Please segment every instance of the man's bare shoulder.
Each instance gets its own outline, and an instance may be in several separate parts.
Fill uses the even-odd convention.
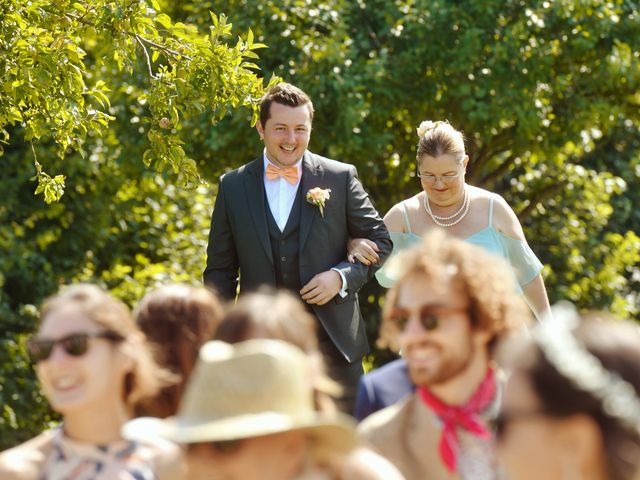
[[[34,438],[15,447],[0,453],[0,478],[4,479],[23,480],[34,480],[39,478],[44,463],[50,450],[54,431],[46,431]]]

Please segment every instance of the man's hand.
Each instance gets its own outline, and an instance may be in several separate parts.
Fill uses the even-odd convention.
[[[300,291],[303,300],[310,304],[323,305],[330,301],[340,290],[342,286],[342,279],[339,273],[334,270],[330,270],[318,274],[313,277]]]

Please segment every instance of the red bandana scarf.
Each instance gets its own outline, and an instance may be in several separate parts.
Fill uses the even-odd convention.
[[[461,406],[449,406],[434,396],[424,387],[419,386],[417,390],[421,400],[443,421],[443,427],[439,445],[440,454],[448,470],[452,472],[456,470],[457,455],[459,444],[456,428],[458,425],[480,438],[487,440],[492,436],[479,413],[487,408],[493,400],[496,392],[496,383],[493,369],[489,369],[486,376],[476,391],[466,404]]]

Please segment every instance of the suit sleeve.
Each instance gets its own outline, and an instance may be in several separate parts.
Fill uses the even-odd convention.
[[[228,300],[235,299],[238,282],[238,275],[239,263],[232,229],[230,223],[225,199],[224,184],[224,176],[220,181],[212,217],[207,250],[207,264],[202,276],[205,285],[215,288],[218,294],[223,298]]]
[[[380,262],[375,265],[367,266],[358,261],[353,264],[345,260],[334,267],[341,271],[347,280],[347,289],[350,294],[357,292],[375,273],[387,259],[392,249],[392,243],[388,232],[380,216],[373,206],[368,196],[358,178],[356,168],[352,167],[349,171],[347,201],[347,219],[350,238],[366,238],[375,242],[379,248]]]
[[[375,394],[370,384],[369,383],[367,375],[362,375],[359,380],[355,406],[353,415],[356,419],[359,422],[377,410],[374,406],[375,401],[374,398]]]

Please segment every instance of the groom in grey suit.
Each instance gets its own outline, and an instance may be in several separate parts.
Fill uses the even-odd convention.
[[[362,372],[361,360],[369,348],[357,297],[358,290],[368,281],[390,253],[392,245],[388,232],[358,179],[354,166],[315,155],[307,150],[312,126],[313,104],[304,92],[293,85],[282,83],[270,89],[261,100],[260,117],[256,127],[265,145],[264,153],[260,157],[221,177],[213,213],[207,253],[207,265],[203,275],[205,283],[215,288],[223,298],[234,299],[239,288],[241,294],[265,285],[288,289],[298,294],[319,321],[318,338],[330,375],[343,386],[345,393],[340,406],[351,414],[358,380]],[[367,238],[375,242],[379,251],[380,263],[371,266],[347,262],[347,242],[349,238]]]

